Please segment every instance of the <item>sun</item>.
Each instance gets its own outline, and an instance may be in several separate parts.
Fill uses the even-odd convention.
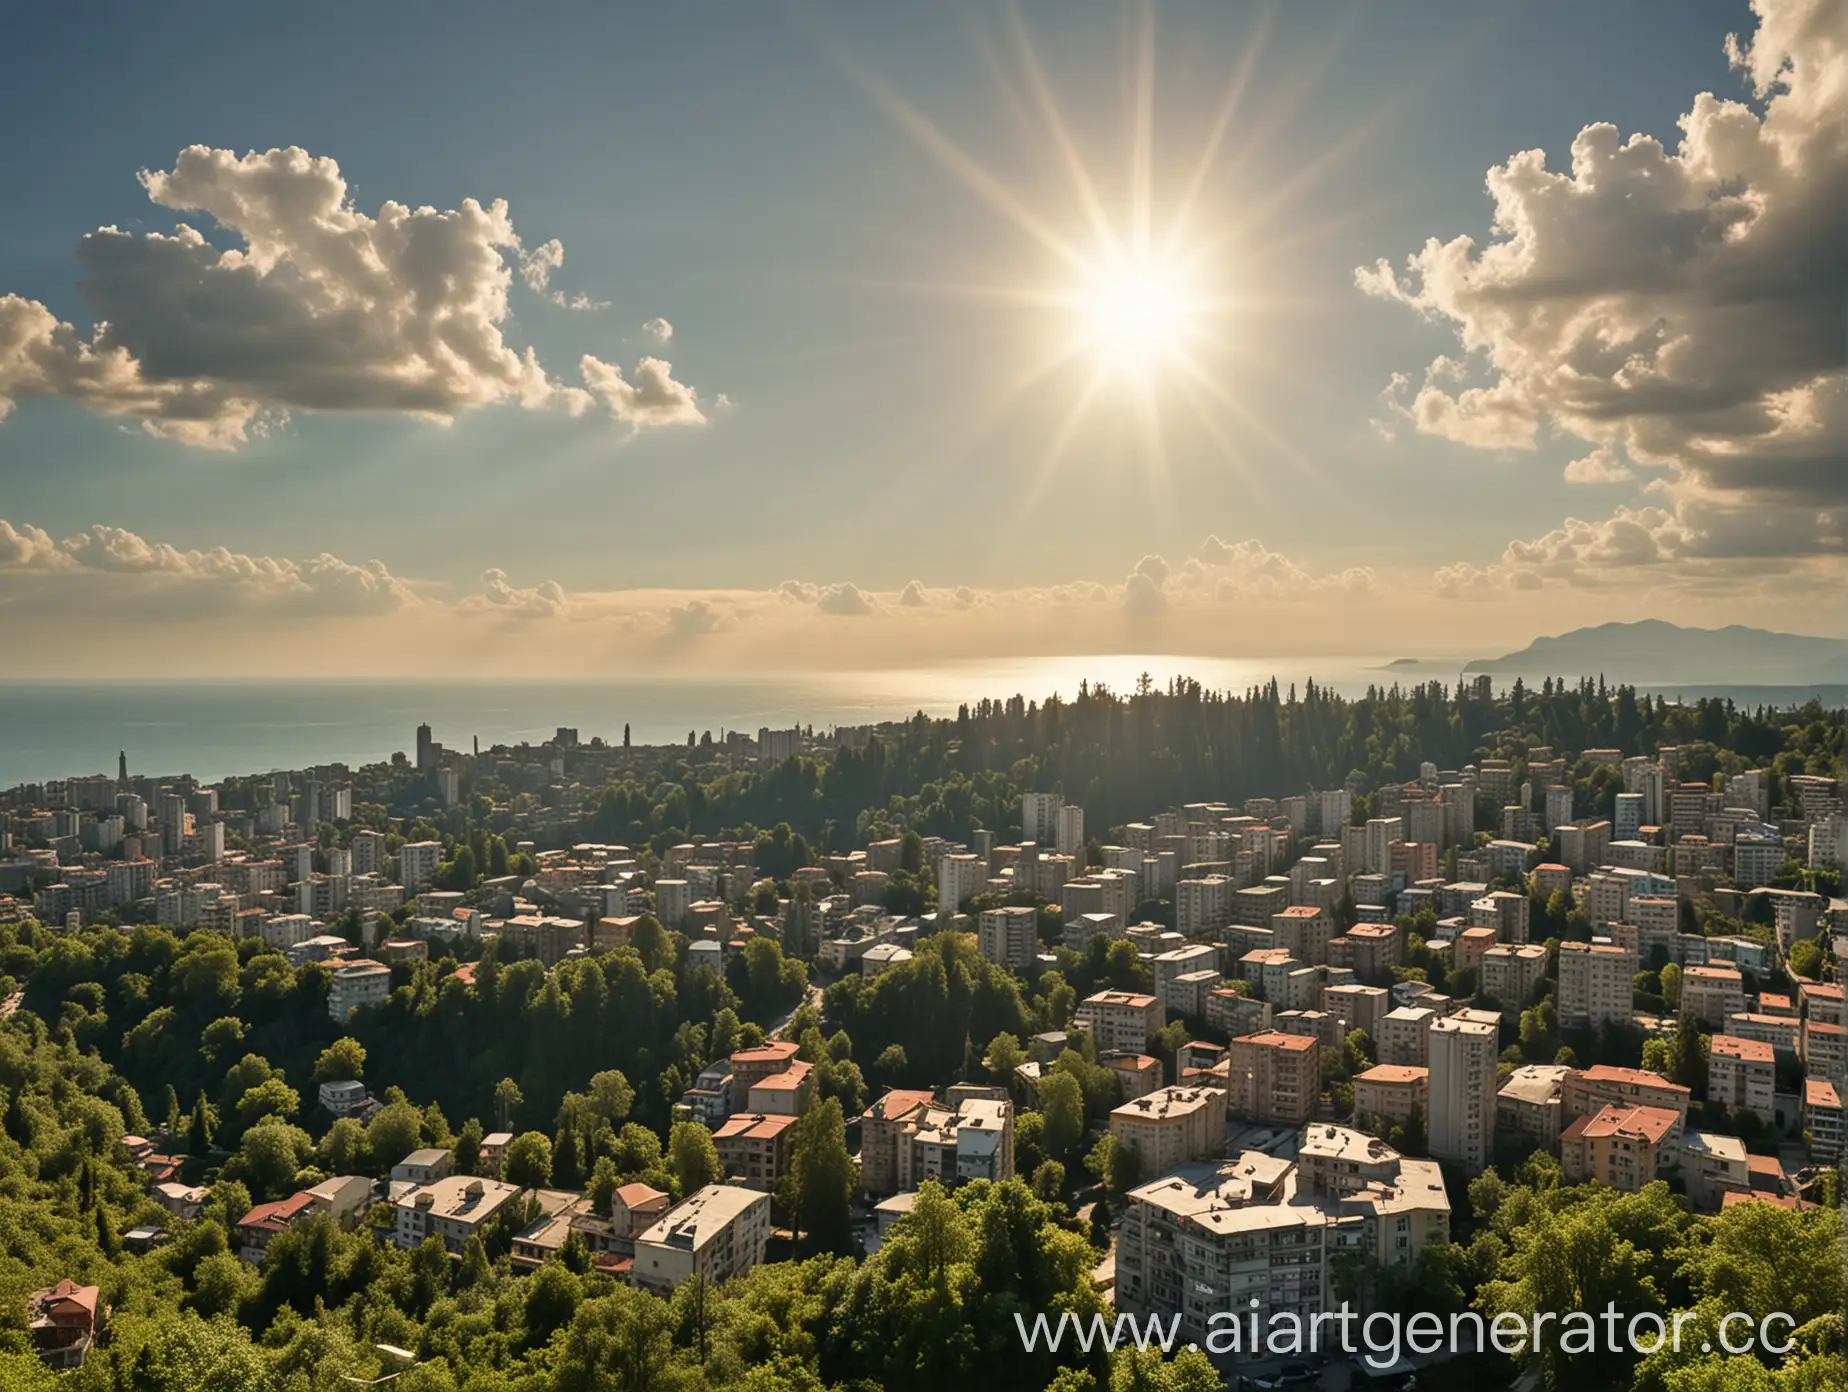
[[[1184,354],[1199,310],[1197,295],[1177,266],[1144,259],[1127,262],[1112,261],[1093,270],[1071,297],[1078,335],[1101,361],[1112,364],[1132,363],[1149,366]]]

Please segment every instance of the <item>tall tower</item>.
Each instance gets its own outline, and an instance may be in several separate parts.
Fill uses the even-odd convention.
[[[418,726],[416,732],[416,767],[420,770],[427,769],[432,764],[432,748],[433,744],[431,728],[426,722]]]
[[[118,785],[126,785],[129,779],[128,768],[125,750],[121,750],[118,757]]]

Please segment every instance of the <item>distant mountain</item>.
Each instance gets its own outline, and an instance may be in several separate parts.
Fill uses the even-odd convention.
[[[1609,680],[1634,684],[1783,685],[1837,684],[1848,682],[1848,641],[1788,634],[1740,626],[1712,630],[1681,627],[1658,619],[1631,623],[1611,623],[1538,639],[1521,651],[1467,664],[1465,672],[1504,676],[1577,678],[1602,674]]]

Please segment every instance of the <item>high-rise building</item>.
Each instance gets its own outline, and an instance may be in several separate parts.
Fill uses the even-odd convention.
[[[1022,841],[1047,846],[1056,845],[1058,830],[1058,816],[1064,802],[1062,794],[1027,792],[1021,796],[1022,820]]]
[[[1431,1154],[1477,1173],[1490,1161],[1496,1120],[1498,1031],[1487,1023],[1450,1017],[1433,1021],[1428,1039],[1430,1107],[1427,1135]]]
[[[1638,969],[1638,953],[1605,940],[1589,942],[1565,942],[1560,945],[1558,1011],[1560,1027],[1567,1029],[1591,1029],[1628,1024],[1633,1012],[1633,982]]]
[[[982,912],[978,921],[978,948],[983,956],[1019,971],[1024,971],[1030,966],[1038,952],[1038,912],[1029,906],[1005,906]]]

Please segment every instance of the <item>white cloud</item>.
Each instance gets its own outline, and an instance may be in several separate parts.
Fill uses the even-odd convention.
[[[585,354],[580,367],[587,386],[617,420],[636,429],[665,426],[705,424],[707,418],[701,408],[696,390],[673,379],[671,363],[648,355],[639,359],[633,382],[625,378],[621,367]]]
[[[684,604],[669,606],[666,615],[667,629],[676,636],[689,637],[714,632],[727,625],[730,617],[705,598],[695,598]]]
[[[0,576],[52,575],[64,580],[98,579],[105,599],[129,600],[141,592],[126,587],[151,584],[168,594],[177,586],[197,605],[207,593],[226,599],[278,606],[291,612],[328,616],[373,613],[418,606],[421,602],[409,584],[375,560],[356,565],[325,553],[300,561],[234,552],[226,548],[184,549],[149,540],[123,528],[98,524],[61,541],[39,528],[0,521]]]
[[[1355,595],[1374,590],[1377,578],[1371,568],[1358,566],[1323,574],[1313,574],[1282,553],[1275,552],[1255,538],[1228,544],[1215,535],[1208,536],[1190,565],[1197,565],[1210,593],[1219,598],[1309,599],[1332,589]]]
[[[514,265],[528,287],[570,308],[596,307],[581,295],[568,300],[548,287],[565,254],[557,239],[524,251],[505,202],[468,199],[449,211],[385,201],[374,216],[356,208],[336,162],[295,147],[243,154],[192,145],[165,171],[143,171],[139,180],[156,206],[207,216],[236,244],[222,251],[189,225],[140,237],[106,226],[82,238],[76,253],[96,327],[87,339],[44,305],[15,295],[0,296],[0,419],[21,396],[67,397],[104,416],[138,418],[148,432],[201,446],[232,448],[293,411],[390,411],[445,421],[466,410],[499,403],[580,414],[594,404],[591,391],[550,378],[532,347],[516,347],[504,335]],[[693,389],[672,380],[665,363],[644,358],[632,387],[617,370],[587,357],[597,370],[590,387],[631,428],[703,421]]]
[[[815,602],[819,611],[826,614],[841,616],[858,616],[872,613],[879,607],[872,596],[852,583],[841,583],[822,587],[818,593]]]
[[[673,325],[664,318],[657,316],[645,322],[642,329],[657,342],[664,344],[672,340],[674,333]]]
[[[513,586],[506,572],[497,568],[490,568],[481,575],[482,593],[465,599],[460,607],[467,611],[482,613],[500,613],[512,618],[529,619],[560,617],[566,612],[568,601],[565,591],[554,581],[545,581],[532,588],[520,588]]]
[[[1839,212],[1848,198],[1848,147],[1839,117],[1848,96],[1848,36],[1838,0],[1755,0],[1757,33],[1729,46],[1763,106],[1702,94],[1693,100],[1674,147],[1603,124],[1585,126],[1572,145],[1570,172],[1552,172],[1538,149],[1517,154],[1487,175],[1495,210],[1491,241],[1431,238],[1398,269],[1384,260],[1355,272],[1360,288],[1451,326],[1486,386],[1458,389],[1436,362],[1405,414],[1427,432],[1490,448],[1527,447],[1541,422],[1599,448],[1576,466],[1576,481],[1612,481],[1617,458],[1669,470],[1678,497],[1730,497],[1732,504],[1809,510],[1848,505],[1841,443],[1848,421],[1842,351],[1848,283]]]
[[[929,603],[928,595],[922,583],[917,580],[912,580],[906,585],[899,598],[900,605],[904,607],[923,607]]]
[[[1601,485],[1624,483],[1634,479],[1634,473],[1611,448],[1600,446],[1589,454],[1568,463],[1564,468],[1563,477],[1568,484]]]

